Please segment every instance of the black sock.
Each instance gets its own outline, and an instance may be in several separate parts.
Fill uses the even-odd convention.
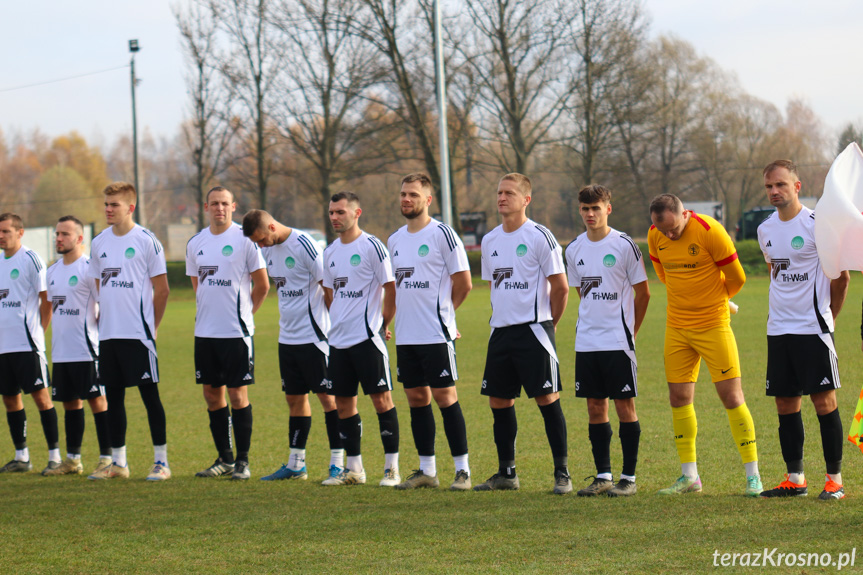
[[[436,431],[434,417],[431,404],[421,407],[410,407],[411,427],[418,455],[423,456],[435,456],[435,435]]]
[[[46,410],[40,411],[40,417],[43,430],[48,448],[50,450],[59,448],[59,430],[56,409],[53,407]]]
[[[621,443],[623,458],[623,463],[622,474],[630,476],[635,476],[640,436],[640,422],[637,420],[633,422],[619,422],[619,438]]]
[[[112,457],[110,435],[108,412],[103,410],[102,412],[94,413],[93,414],[100,454],[103,457]]]
[[[818,415],[822,440],[822,445],[826,467],[827,474],[834,474],[841,473],[842,454],[843,446],[843,428],[838,408],[832,412],[824,415]]]
[[[515,445],[517,434],[517,421],[515,408],[512,406],[505,408],[492,408],[493,420],[493,433],[498,455],[499,463],[499,473],[508,477],[515,475]]]
[[[555,469],[566,470],[567,465],[567,453],[568,449],[567,438],[567,427],[564,415],[561,406],[559,399],[550,404],[538,406],[544,419],[546,433],[553,457]]]
[[[460,456],[468,453],[468,447],[465,420],[459,402],[456,402],[451,405],[440,410],[443,420],[443,425],[452,456]]]
[[[297,449],[305,449],[308,437],[311,427],[311,422],[312,418],[309,416],[289,416],[289,437],[290,447]]]
[[[324,413],[329,446],[331,450],[339,449],[343,448],[342,440],[339,434],[339,426],[338,413],[336,409]]]
[[[236,460],[248,463],[248,457],[251,442],[253,423],[252,407],[250,403],[245,408],[239,409],[234,409],[232,413],[232,418],[237,451]]]
[[[167,445],[166,432],[166,418],[164,408],[160,399],[157,383],[139,385],[139,391],[147,413],[151,436],[153,445]]]
[[[339,419],[339,427],[341,439],[347,456],[361,456],[362,422],[359,413],[345,419]]]
[[[399,453],[399,425],[396,407],[393,408],[383,413],[378,413],[379,425],[384,453]]]
[[[803,473],[803,457],[805,434],[801,412],[799,411],[794,413],[778,415],[779,423],[779,437],[781,449],[788,473]]]
[[[106,394],[108,405],[108,410],[110,437],[110,443],[112,448],[119,448],[125,446],[127,422],[125,406],[125,398],[126,388],[121,385],[112,385],[106,387]]]
[[[211,434],[218,453],[223,462],[228,463],[233,463],[234,459],[230,425],[231,419],[229,407],[226,406],[215,411],[208,411]]]
[[[589,424],[589,439],[591,443],[593,456],[595,464],[597,470],[597,474],[604,473],[611,473],[610,450],[610,443],[612,435],[612,429],[609,421],[601,424]]]
[[[26,413],[24,409],[12,412],[7,412],[7,420],[14,446],[16,450],[22,450],[27,447],[26,434]]]
[[[66,438],[67,453],[80,454],[85,427],[85,419],[84,408],[70,410],[65,410],[64,422]]]

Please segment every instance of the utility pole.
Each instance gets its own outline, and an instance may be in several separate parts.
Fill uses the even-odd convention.
[[[443,222],[451,226],[453,222],[448,141],[447,102],[442,37],[442,29],[440,0],[434,0],[434,25],[436,88],[439,118],[439,146],[440,162],[441,196],[442,201],[441,210]]]
[[[135,71],[135,55],[140,49],[137,38],[129,41],[129,50],[132,54],[130,63],[131,75],[132,128],[133,165],[134,173],[134,185],[138,196],[134,217],[136,223],[146,227],[146,216],[144,208],[144,195],[139,183],[139,177],[137,126],[136,101],[136,86],[138,81]]]

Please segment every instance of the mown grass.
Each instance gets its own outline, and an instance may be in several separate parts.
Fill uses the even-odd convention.
[[[313,402],[313,427],[308,448],[309,482],[259,482],[258,477],[276,469],[287,457],[287,409],[279,388],[276,351],[277,313],[274,298],[257,315],[257,383],[250,392],[256,418],[251,457],[253,479],[247,483],[193,478],[215,455],[203,400],[192,376],[194,303],[190,290],[174,290],[159,336],[162,396],[167,410],[172,480],[158,485],[142,481],[153,457],[142,406],[133,393],[128,395],[129,425],[128,441],[132,480],[97,484],[80,477],[43,478],[34,473],[0,476],[0,562],[9,572],[212,573],[243,572],[431,572],[652,573],[712,571],[714,550],[747,553],[778,546],[780,552],[850,553],[863,519],[862,455],[848,442],[843,473],[848,497],[840,503],[825,503],[815,499],[823,484],[823,465],[817,421],[810,405],[805,405],[807,471],[811,496],[787,501],[750,500],[742,497],[744,474],[722,409],[703,367],[696,396],[699,424],[699,465],[705,493],[668,499],[654,495],[679,475],[662,365],[665,295],[663,286],[653,281],[651,306],[638,341],[640,395],[637,402],[642,428],[637,495],[625,500],[551,496],[551,461],[541,419],[533,400],[519,399],[518,468],[522,489],[513,493],[398,492],[377,487],[383,460],[374,411],[366,397],[359,402],[365,420],[364,455],[369,485],[343,488],[321,488],[329,455],[319,407]],[[746,396],[757,426],[761,471],[768,487],[781,480],[784,469],[777,437],[775,407],[763,392],[766,350],[767,279],[753,277],[736,300],[742,311],[732,320],[741,352]],[[479,390],[488,335],[488,290],[480,281],[459,312],[459,394],[466,417],[474,481],[482,481],[497,468],[489,409]],[[573,344],[577,302],[572,301],[557,334],[564,386],[563,403],[569,427],[570,467],[577,488],[593,473],[585,405],[573,395]],[[863,283],[856,274],[836,335],[844,387],[839,393],[842,420],[849,426],[863,372],[858,316]],[[398,386],[394,395],[400,414],[403,476],[418,464],[403,394]],[[46,461],[36,408],[26,399],[34,464],[39,469]],[[438,413],[438,470],[445,485],[454,472]],[[97,450],[90,415],[83,454],[87,471],[94,466]],[[621,463],[615,416],[612,458],[615,475]],[[821,572],[816,567],[795,572]]]

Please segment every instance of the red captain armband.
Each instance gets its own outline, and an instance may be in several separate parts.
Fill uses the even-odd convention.
[[[649,254],[650,260],[657,263],[661,263],[661,261],[657,258],[651,254]]]
[[[717,266],[721,267],[731,263],[732,262],[738,259],[738,255],[736,251],[735,253],[728,257],[722,260],[715,262]]]

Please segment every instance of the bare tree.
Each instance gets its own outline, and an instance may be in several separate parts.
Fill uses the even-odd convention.
[[[180,33],[186,64],[185,78],[190,99],[188,112],[189,118],[182,127],[183,138],[191,156],[193,167],[191,186],[197,206],[197,224],[200,229],[206,225],[204,214],[205,189],[222,170],[226,153],[238,128],[238,123],[230,118],[233,101],[233,95],[219,73],[217,66],[217,33],[218,25],[213,12],[203,2],[196,2],[184,8],[174,7],[174,14]]]
[[[368,102],[369,90],[380,81],[384,73],[378,52],[352,32],[358,27],[368,28],[368,14],[364,7],[352,0],[282,0],[271,14],[272,21],[287,40],[286,65],[292,72],[283,79],[284,86],[275,117],[282,134],[301,157],[313,166],[314,177],[306,177],[298,170],[299,181],[317,193],[321,207],[321,221],[331,240],[334,235],[329,225],[328,204],[334,185],[341,181],[378,172],[396,157],[390,147],[395,134],[391,119],[386,117],[386,111]]]

